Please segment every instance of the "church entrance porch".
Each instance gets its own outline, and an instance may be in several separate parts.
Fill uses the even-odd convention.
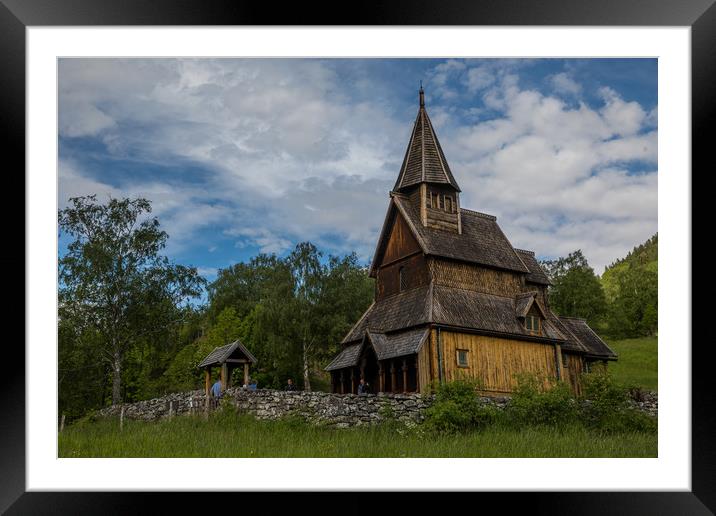
[[[419,388],[418,375],[418,364],[416,355],[399,357],[383,360],[378,360],[374,352],[368,346],[366,355],[361,357],[358,366],[331,371],[332,387],[332,392],[342,394],[357,394],[359,381],[362,377],[369,385],[370,393],[399,393],[418,392]]]

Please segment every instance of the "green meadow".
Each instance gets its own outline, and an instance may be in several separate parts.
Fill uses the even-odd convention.
[[[576,426],[561,429],[529,427],[519,430],[491,426],[481,430],[464,434],[435,436],[424,433],[419,427],[411,429],[392,424],[374,427],[339,429],[321,427],[294,420],[259,421],[250,416],[231,413],[217,413],[206,419],[201,416],[182,416],[155,422],[125,421],[121,431],[117,419],[105,419],[68,426],[59,436],[59,457],[305,457],[327,458],[334,457],[562,457],[657,457],[657,435],[646,433],[603,434]]]
[[[609,370],[615,382],[625,386],[637,386],[646,389],[656,391],[658,384],[657,377],[658,349],[658,337],[645,337],[622,340],[608,340],[607,344],[619,355],[618,361],[609,364]]]

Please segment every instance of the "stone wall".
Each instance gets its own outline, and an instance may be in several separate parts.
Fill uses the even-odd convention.
[[[423,412],[433,401],[433,396],[422,396],[416,393],[396,394],[341,395],[322,392],[316,392],[264,390],[248,391],[238,388],[229,388],[224,396],[241,412],[248,413],[260,419],[275,419],[290,415],[298,416],[315,423],[338,427],[344,427],[375,424],[390,418],[411,425],[421,422],[424,418]],[[175,393],[159,398],[128,404],[111,406],[99,411],[99,416],[118,416],[124,406],[124,418],[150,421],[178,414],[202,413],[206,402],[202,390]],[[657,393],[643,393],[640,401],[631,401],[632,406],[655,416],[658,409]],[[483,398],[485,402],[504,409],[510,398]]]
[[[654,417],[658,416],[658,396],[656,392],[650,391],[644,391],[638,390],[638,391],[630,394],[629,404],[634,408],[641,410]]]

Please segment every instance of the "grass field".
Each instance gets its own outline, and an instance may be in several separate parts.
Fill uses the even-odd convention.
[[[298,421],[258,421],[248,415],[217,414],[205,421],[201,416],[182,416],[155,422],[126,421],[121,432],[117,419],[105,419],[68,427],[59,435],[59,457],[345,457],[657,457],[657,435],[636,433],[605,435],[576,426],[560,430],[545,428],[506,429],[494,426],[467,434],[451,436],[427,436],[418,431],[392,426],[345,429],[334,429],[318,427]]]
[[[618,361],[609,364],[609,369],[615,382],[625,386],[636,385],[651,390],[657,391],[658,338],[654,337],[620,340],[608,340],[607,344],[619,355]]]

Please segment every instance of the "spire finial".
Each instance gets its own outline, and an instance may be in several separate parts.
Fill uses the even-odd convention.
[[[420,82],[419,99],[421,109],[422,107],[423,109],[425,105],[424,96],[424,92],[422,84],[422,79]]]

